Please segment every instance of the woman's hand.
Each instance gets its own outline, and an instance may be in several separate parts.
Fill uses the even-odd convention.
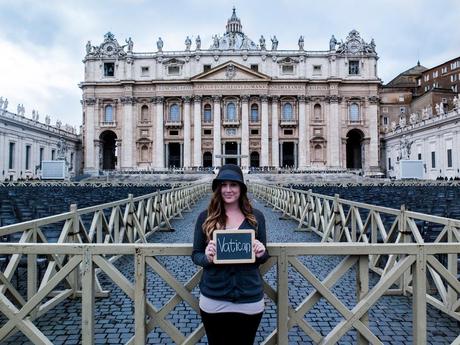
[[[216,246],[215,241],[211,240],[208,244],[205,249],[205,254],[209,262],[212,263],[216,254]]]
[[[265,253],[266,249],[264,245],[258,240],[256,239],[253,244],[253,250],[255,254],[256,257],[258,258],[262,257]]]

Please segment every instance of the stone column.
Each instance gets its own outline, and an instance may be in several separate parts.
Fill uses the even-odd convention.
[[[260,162],[260,166],[269,166],[269,134],[268,111],[268,95],[262,95],[261,98],[262,105],[261,108],[261,149]]]
[[[116,146],[115,150],[116,156],[116,170],[120,170],[121,168],[121,156],[120,158],[121,153],[122,143],[122,139],[116,139],[115,142]]]
[[[241,126],[241,154],[242,156],[241,161],[241,165],[244,169],[249,167],[249,108],[249,95],[244,95],[241,97],[242,101],[242,108],[241,115],[242,113],[241,119],[242,117]]]
[[[164,168],[164,130],[163,126],[164,122],[164,97],[156,97],[155,101],[156,103],[155,126],[155,168]]]
[[[85,121],[86,123],[84,127],[85,135],[85,140],[84,147],[85,145],[84,158],[84,172],[91,174],[96,174],[99,168],[97,164],[96,148],[94,141],[96,139],[95,130],[97,128],[99,128],[99,114],[95,111],[96,103],[96,98],[88,98],[84,100],[85,108]]]
[[[378,161],[379,153],[378,151],[379,147],[378,142],[379,138],[378,127],[378,115],[377,108],[379,100],[377,96],[369,97],[369,105],[367,113],[369,121],[369,134],[370,138],[369,149],[368,163],[370,171],[379,171],[379,166]]]
[[[216,155],[222,155],[221,132],[221,96],[213,96],[213,100],[214,104],[213,109],[213,133],[214,131],[213,140],[213,166],[218,167],[222,165],[222,158],[217,158]]]
[[[272,96],[271,100],[272,102],[272,158],[271,165],[274,167],[279,167],[279,118],[278,111],[279,101],[279,97],[277,96]]]
[[[122,156],[121,168],[133,168],[136,160],[133,151],[134,144],[133,137],[134,132],[133,123],[133,113],[134,97],[122,97],[121,100],[123,110],[122,127],[122,139],[124,143],[122,147],[123,151]],[[116,114],[118,123],[121,117]]]
[[[202,166],[201,137],[201,96],[194,96],[194,133],[193,143],[194,141],[193,150],[193,166],[198,167]]]
[[[340,156],[339,152],[340,148],[340,130],[339,132],[340,124],[340,120],[338,104],[339,100],[337,95],[333,95],[328,97],[329,103],[329,113],[327,119],[329,124],[328,133],[328,146],[329,150],[328,161],[328,166],[336,168],[340,166]]]
[[[191,98],[188,96],[183,97],[184,106],[183,125],[184,125],[183,130],[183,165],[186,169],[192,166],[191,161],[191,109],[190,104]]]
[[[306,149],[308,144],[306,140],[306,115],[305,113],[306,107],[305,103],[306,99],[304,95],[298,96],[299,114],[299,128],[298,126],[299,131],[298,138],[298,166],[301,170],[306,167],[307,163]]]

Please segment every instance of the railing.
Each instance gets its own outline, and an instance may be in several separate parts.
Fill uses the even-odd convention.
[[[295,219],[298,223],[298,231],[313,231],[318,235],[323,243],[340,242],[375,244],[381,243],[394,245],[399,244],[416,243],[422,246],[425,242],[421,234],[420,228],[436,228],[440,231],[433,243],[437,245],[444,243],[455,245],[460,251],[460,220],[429,215],[406,210],[403,204],[400,210],[341,199],[338,195],[328,196],[305,191],[260,184],[250,184],[249,190],[254,193],[255,197],[262,199],[276,210],[283,212],[282,217]],[[460,320],[460,301],[458,291],[454,286],[459,286],[458,254],[440,255],[441,262],[430,262],[436,269],[430,267],[427,273],[429,277],[429,283],[426,299],[432,305],[455,319]],[[376,252],[369,257],[369,268],[379,275],[384,276],[397,264],[401,261],[401,257],[396,255],[385,256]],[[402,278],[398,281],[396,289],[392,289],[392,293],[404,294],[413,293],[414,288],[411,284],[413,278],[407,271]]]
[[[424,345],[427,341],[427,272],[435,272],[447,282],[450,289],[460,294],[460,283],[438,260],[436,256],[442,254],[457,256],[460,252],[459,244],[388,244],[336,243],[268,244],[271,259],[260,267],[263,275],[276,266],[276,288],[264,281],[265,295],[277,305],[277,326],[264,340],[263,344],[288,344],[288,331],[296,326],[305,332],[317,344],[335,344],[351,329],[357,330],[357,344],[383,344],[379,334],[369,324],[369,310],[389,291],[391,286],[404,277],[410,274],[412,283],[413,327],[413,344]],[[93,344],[95,337],[95,302],[97,281],[97,272],[105,274],[133,302],[134,330],[128,344],[144,344],[148,335],[157,327],[166,333],[177,344],[195,344],[205,335],[202,323],[196,329],[185,331],[180,324],[174,324],[174,319],[167,317],[179,303],[185,302],[195,313],[199,313],[198,298],[191,292],[198,284],[201,274],[199,269],[187,282],[182,283],[160,263],[157,256],[191,256],[191,244],[0,244],[0,253],[15,256],[27,255],[28,261],[34,261],[37,255],[58,256],[67,258],[55,266],[56,274],[37,290],[31,291],[24,299],[2,272],[0,277],[4,284],[0,297],[0,310],[7,319],[0,329],[0,341],[5,340],[19,330],[35,344],[51,344],[51,342],[33,321],[48,312],[64,299],[74,296],[75,292],[69,282],[76,278],[81,279],[81,331],[83,344]],[[304,317],[312,309],[323,298],[338,311],[341,319],[326,335],[322,335]],[[174,295],[164,304],[158,307],[158,301],[152,303],[146,293],[147,269],[151,270],[169,285],[174,291]],[[299,257],[317,255],[339,256],[343,257],[340,263],[321,281]],[[313,289],[298,306],[294,307],[289,302],[288,280],[293,271],[302,276]],[[353,272],[356,276],[356,304],[351,305],[332,292],[332,288],[342,277]],[[368,265],[375,255],[386,256],[392,265],[371,288]],[[125,277],[109,259],[116,255],[134,255],[135,277]],[[57,286],[65,286],[62,290],[56,291]],[[451,344],[459,344],[459,337]]]
[[[14,237],[19,238],[18,246],[33,243],[39,243],[45,246],[50,242],[43,228],[51,226],[60,228],[59,237],[56,243],[88,244],[146,243],[149,236],[158,231],[172,231],[170,220],[176,217],[182,217],[182,212],[191,210],[191,206],[209,190],[209,184],[196,184],[189,186],[160,191],[142,196],[135,197],[131,194],[125,199],[80,209],[74,204],[70,206],[70,211],[65,213],[2,227],[0,227],[0,236],[10,238]],[[46,259],[46,270],[39,283],[37,274],[38,264],[36,255],[30,255],[27,261],[27,295],[32,296],[50,282],[68,259],[67,257],[55,253]],[[4,293],[8,290],[14,291],[11,281],[17,270],[21,260],[21,255],[17,254],[9,257],[1,277],[0,293]],[[78,271],[67,279],[72,291],[70,295],[74,296],[82,289]],[[95,286],[97,295],[105,296],[105,293],[98,282]],[[69,297],[68,293],[60,295],[59,301]],[[114,261],[118,256],[114,256],[109,260]],[[15,293],[16,297],[21,301],[21,297]]]

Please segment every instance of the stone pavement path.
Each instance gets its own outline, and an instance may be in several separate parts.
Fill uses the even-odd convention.
[[[103,287],[111,291],[110,296],[96,300],[96,315],[95,344],[123,344],[133,336],[133,303],[123,292],[104,275],[99,276]],[[412,344],[412,308],[411,299],[401,296],[385,296],[372,308],[369,316],[371,330],[386,344]],[[69,300],[62,303],[35,322],[38,328],[48,336],[54,344],[81,344],[81,300]],[[265,214],[269,242],[317,242],[318,238],[315,234],[304,232],[293,232],[297,225],[293,220],[279,220],[279,214],[254,199],[253,204]],[[178,219],[171,222],[176,231],[157,233],[150,238],[149,242],[174,243],[192,243],[194,226],[197,215],[208,206],[209,198],[204,198],[197,203],[191,213],[184,213],[184,219]],[[428,305],[428,343],[432,345],[450,344],[460,332],[460,323],[446,316]],[[322,298],[319,303],[305,316],[306,321],[323,335],[327,334],[341,319],[337,311]],[[172,322],[185,334],[190,334],[200,323],[200,316],[184,303],[180,303],[167,318]],[[159,257],[159,261],[183,284],[198,270],[189,257]],[[168,285],[150,270],[147,275],[147,295],[150,302],[159,307],[168,301],[174,293]],[[294,308],[312,291],[312,287],[294,270],[289,267],[289,301]],[[340,257],[305,256],[300,259],[319,279],[323,279],[340,261]],[[356,283],[354,270],[350,270],[332,289],[342,302],[350,308],[356,304],[354,289]],[[257,344],[276,328],[276,306],[266,297],[266,309],[256,339]],[[126,256],[117,261],[116,265],[129,280],[133,281],[134,266],[132,256]],[[310,338],[295,326],[289,333],[289,344],[313,344]],[[147,344],[174,344],[168,335],[156,328],[148,337]],[[1,344],[30,344],[26,337],[17,333]],[[356,333],[350,330],[338,344],[354,344],[356,340]],[[273,267],[264,277],[271,286],[276,287],[276,271]],[[371,284],[375,284],[377,277],[371,275]],[[197,297],[200,291],[196,287],[193,292]],[[205,336],[199,344],[206,344]]]

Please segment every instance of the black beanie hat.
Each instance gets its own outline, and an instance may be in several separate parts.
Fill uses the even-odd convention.
[[[247,188],[244,182],[243,174],[239,166],[232,164],[226,164],[221,167],[217,176],[212,183],[212,191],[214,192],[222,181],[234,181],[239,183],[241,187],[243,192],[246,194]]]

